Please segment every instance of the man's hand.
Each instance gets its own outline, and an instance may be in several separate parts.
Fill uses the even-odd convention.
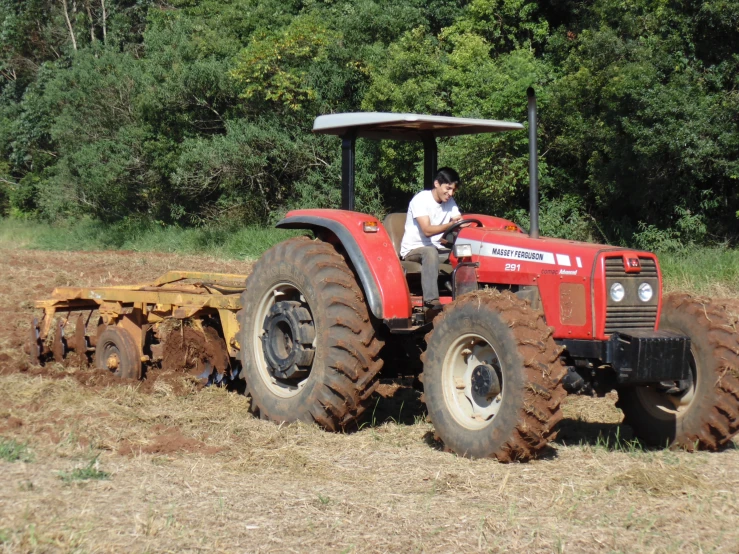
[[[418,216],[416,219],[422,231],[426,237],[431,237],[443,233],[462,218],[460,217],[452,218],[452,219],[449,223],[438,225],[431,225],[429,216]]]
[[[460,215],[451,219],[451,221],[449,225],[449,227],[454,224],[462,220],[464,216]],[[461,224],[460,228],[464,228],[468,227],[471,223],[466,223],[462,225]]]

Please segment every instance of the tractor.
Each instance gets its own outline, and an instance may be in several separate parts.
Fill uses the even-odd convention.
[[[109,316],[103,327],[105,354],[94,353],[99,368],[120,372],[121,357],[134,359],[130,375],[141,376],[141,362],[156,362],[161,347],[155,327],[168,318],[206,320],[211,336],[232,359],[233,374],[243,378],[253,414],[277,422],[305,421],[335,432],[353,425],[370,405],[380,377],[414,374],[423,389],[422,399],[443,448],[463,456],[496,458],[501,461],[534,459],[555,436],[566,394],[604,395],[615,389],[625,421],[645,444],[693,449],[718,449],[739,432],[739,348],[733,318],[721,303],[685,294],[662,295],[662,273],[655,253],[539,236],[535,94],[529,88],[530,229],[524,230],[512,221],[484,214],[467,214],[443,235],[453,252],[439,273],[442,312],[425,310],[421,297],[420,264],[401,260],[398,254],[407,214],[393,212],[382,220],[354,211],[355,149],[356,139],[420,141],[424,150],[424,185],[430,189],[437,166],[437,138],[483,133],[525,131],[524,125],[516,122],[396,113],[349,113],[318,116],[312,132],[339,136],[342,143],[342,208],[293,210],[276,227],[310,231],[312,235],[292,238],[272,247],[258,261],[244,283],[232,289],[199,283],[200,300],[180,301],[127,295],[128,303],[117,300],[118,317]],[[31,356],[37,361],[66,349],[63,338],[45,346],[54,311],[77,309],[87,301],[110,307],[104,291],[59,292],[56,300],[38,304],[47,311],[43,324],[33,323]],[[135,338],[120,347],[108,335],[124,321]],[[99,339],[76,332],[77,352],[93,352]],[[163,295],[159,288],[141,286],[136,291]],[[240,276],[227,276],[233,284]]]

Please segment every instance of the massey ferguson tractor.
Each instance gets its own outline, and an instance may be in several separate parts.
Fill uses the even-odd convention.
[[[45,315],[32,326],[30,351],[33,362],[60,361],[72,350],[81,362],[92,359],[98,369],[136,380],[167,362],[168,352],[197,352],[192,365],[198,376],[215,382],[242,377],[254,415],[277,422],[311,421],[332,432],[354,424],[371,403],[379,377],[415,374],[423,387],[422,397],[437,435],[447,450],[469,457],[494,457],[503,462],[534,458],[555,435],[563,398],[569,393],[603,395],[615,388],[625,421],[646,444],[717,450],[739,432],[739,347],[733,318],[720,303],[686,294],[662,295],[662,278],[657,257],[647,251],[539,237],[535,96],[529,89],[530,196],[531,227],[526,233],[514,222],[490,215],[467,214],[443,235],[453,252],[439,274],[442,313],[426,311],[421,298],[420,265],[398,258],[406,214],[391,213],[383,220],[354,211],[355,142],[358,138],[420,141],[424,147],[424,185],[431,188],[437,162],[437,137],[524,130],[522,123],[395,113],[354,113],[319,116],[312,131],[342,138],[342,209],[292,210],[277,227],[307,230],[313,235],[288,239],[267,251],[247,276],[180,272],[171,272],[152,283],[128,287],[55,289],[52,299],[37,303]],[[74,332],[64,332],[72,313],[78,313]]]

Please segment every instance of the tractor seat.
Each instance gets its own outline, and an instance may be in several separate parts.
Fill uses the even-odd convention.
[[[400,258],[400,251],[402,238],[404,234],[405,223],[407,217],[407,213],[391,213],[385,217],[383,224],[393,244],[396,253]],[[401,260],[401,264],[406,275],[411,274],[421,274],[421,264],[416,262]],[[440,264],[440,273],[450,275],[454,269],[450,264]]]

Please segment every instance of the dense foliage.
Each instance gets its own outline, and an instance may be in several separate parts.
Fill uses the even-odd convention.
[[[535,86],[539,97],[543,233],[665,248],[687,243],[734,239],[739,202],[739,4],[735,1],[609,0],[537,2],[509,0],[0,0],[0,214],[51,220],[88,216],[108,222],[136,219],[181,225],[270,223],[291,207],[338,207],[341,153],[338,138],[311,135],[312,118],[321,113],[361,110],[404,111],[524,121],[527,86]],[[440,163],[458,167],[465,181],[458,197],[463,208],[510,216],[525,224],[528,187],[526,133],[520,132],[451,139],[440,144]],[[363,141],[358,146],[358,208],[379,214],[402,209],[421,182],[420,145]]]

